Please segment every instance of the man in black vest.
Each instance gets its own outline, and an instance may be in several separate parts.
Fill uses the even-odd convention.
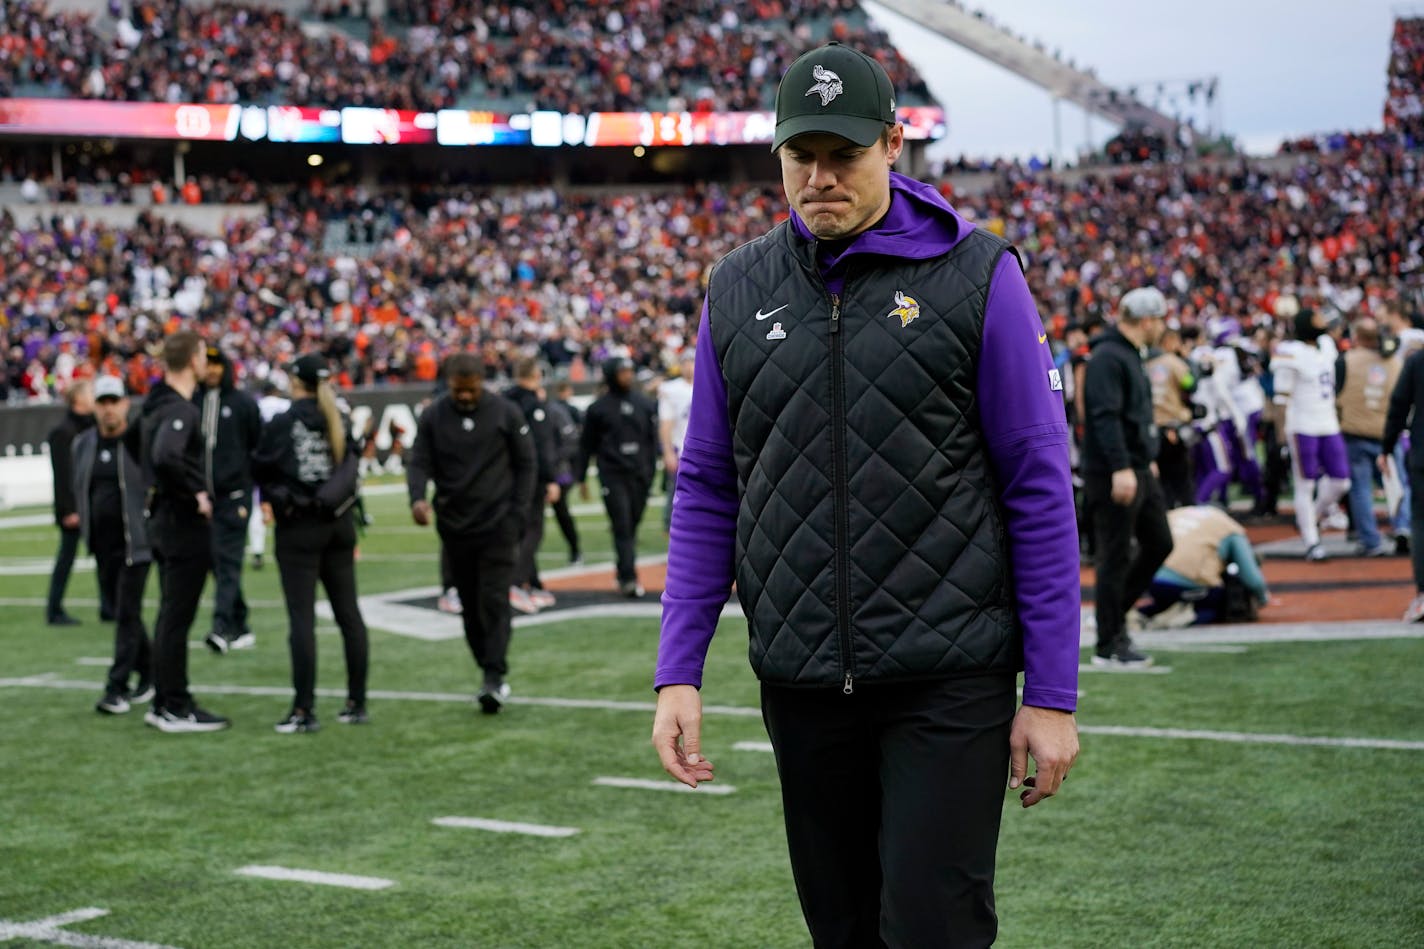
[[[1055,793],[1075,758],[1080,589],[1062,383],[1016,256],[1005,242],[961,218],[933,188],[890,172],[904,145],[889,78],[874,59],[833,43],[795,60],[778,89],[775,140],[791,219],[723,258],[712,271],[698,334],[692,404],[673,504],[652,739],[667,772],[692,787],[714,775],[700,748],[702,667],[733,580],[750,628],[752,666],[762,682],[763,715],[776,753],[792,866],[808,927],[816,946],[983,946],[996,938],[993,879],[1005,774],[1026,808]],[[1015,711],[1015,673],[1024,669],[1023,705]]]
[[[507,652],[511,635],[509,593],[521,532],[535,491],[536,457],[527,422],[516,405],[498,395],[484,392],[482,366],[474,354],[460,353],[450,357],[444,369],[449,389],[422,412],[406,469],[408,493],[413,521],[422,527],[431,524],[432,506],[426,495],[433,481],[435,523],[462,606],[461,616],[467,643],[484,677],[476,698],[484,714],[498,713],[509,698]]]
[[[1158,432],[1154,424],[1151,386],[1143,366],[1142,354],[1159,340],[1165,327],[1166,305],[1162,292],[1150,287],[1130,291],[1120,300],[1117,323],[1094,338],[1084,383],[1086,422],[1082,461],[1085,515],[1093,530],[1096,562],[1096,594],[1097,644],[1093,664],[1121,668],[1151,666],[1152,658],[1136,650],[1126,630],[1126,614],[1146,590],[1173,547],[1164,494],[1152,465],[1158,450]],[[1136,555],[1131,552],[1134,537],[1138,543]]]
[[[616,553],[616,577],[619,593],[634,600],[645,595],[636,571],[636,534],[645,511],[655,472],[657,452],[657,408],[655,403],[635,387],[633,362],[626,358],[615,357],[605,361],[603,369],[607,392],[591,404],[586,414],[580,444],[580,459],[574,469],[580,484],[584,482],[589,461],[596,457],[604,505],[609,517]]]
[[[80,518],[80,530],[96,562],[99,586],[116,617],[114,660],[109,670],[105,690],[95,709],[102,714],[116,715],[128,712],[132,703],[146,702],[153,697],[151,643],[141,615],[143,594],[151,562],[145,513],[147,489],[140,462],[125,444],[130,404],[120,378],[103,375],[94,384],[96,426],[80,434],[73,444],[74,479],[73,489]],[[136,672],[137,682],[131,689],[128,681]]]
[[[232,649],[250,648],[256,642],[248,621],[248,609],[241,587],[241,573],[253,499],[252,457],[262,431],[262,417],[255,398],[235,387],[232,366],[218,347],[208,346],[206,372],[195,398],[202,420],[204,478],[208,494],[213,500],[212,533],[212,569],[215,585],[215,599],[211,630],[203,640],[210,650],[222,656]]]
[[[79,515],[73,489],[72,466],[72,444],[75,438],[94,424],[94,406],[91,383],[87,380],[78,380],[65,392],[66,415],[47,435],[53,478],[53,504],[56,523],[62,533],[51,577],[46,605],[46,620],[50,625],[65,626],[78,624],[79,620],[66,612],[63,607],[63,600],[80,539]],[[101,594],[101,619],[113,619],[109,614]]]

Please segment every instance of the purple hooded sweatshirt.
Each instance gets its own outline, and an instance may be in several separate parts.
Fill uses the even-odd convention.
[[[990,282],[976,389],[987,455],[1000,487],[1017,615],[1023,630],[1025,672],[1023,704],[1069,711],[1076,709],[1080,618],[1079,550],[1070,472],[1068,432],[1060,383],[1037,311],[1015,257],[1004,254]],[[704,301],[697,346],[691,413],[679,466],[672,518],[655,688],[675,684],[701,685],[706,652],[733,583],[736,521],[739,499],[725,382],[708,325],[708,310]],[[843,287],[847,265],[854,258],[924,259],[942,256],[973,229],[932,187],[891,172],[891,206],[880,224],[858,235],[835,256],[817,260],[829,292],[838,293]],[[791,223],[803,238],[814,239],[794,212]]]

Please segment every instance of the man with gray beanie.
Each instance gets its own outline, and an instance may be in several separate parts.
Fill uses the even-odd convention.
[[[724,257],[711,272],[698,333],[691,408],[678,470],[655,686],[659,692],[652,739],[667,772],[692,787],[715,776],[700,747],[702,671],[708,647],[735,578],[780,779],[791,863],[806,924],[817,947],[989,945],[998,933],[992,884],[1006,773],[1027,808],[1056,793],[1079,751],[1075,719],[1079,626],[1078,548],[1061,381],[1017,256],[1006,242],[962,217],[933,188],[890,171],[905,145],[889,78],[878,62],[849,47],[831,44],[798,57],[780,82],[773,143],[792,213],[788,220]],[[1016,673],[1025,671],[1023,705],[1015,711]]]
[[[1082,460],[1085,515],[1094,533],[1096,561],[1096,596],[1097,643],[1093,665],[1122,668],[1150,666],[1151,658],[1135,650],[1126,629],[1126,613],[1146,590],[1173,547],[1164,494],[1152,465],[1158,449],[1158,432],[1154,423],[1151,386],[1143,367],[1143,354],[1161,338],[1165,326],[1166,300],[1157,288],[1145,287],[1126,292],[1118,306],[1118,322],[1093,339],[1084,382],[1086,421]],[[1133,538],[1139,543],[1135,557],[1132,553]]]

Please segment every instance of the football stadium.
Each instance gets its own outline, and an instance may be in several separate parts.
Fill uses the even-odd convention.
[[[962,0],[542,0],[0,0],[0,946],[189,949],[239,947],[1424,946],[1424,539],[1424,207],[1424,8],[1312,3],[1216,51],[1193,46],[1202,26],[1122,2],[1016,9]],[[1302,31],[1340,32],[1339,86],[1365,75],[1369,115],[1338,119],[1282,71],[1274,127],[1241,117]]]

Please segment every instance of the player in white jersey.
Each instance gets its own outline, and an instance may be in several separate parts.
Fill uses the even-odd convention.
[[[1223,440],[1230,454],[1234,477],[1253,498],[1253,511],[1262,511],[1264,499],[1261,468],[1256,450],[1261,421],[1265,406],[1265,396],[1254,369],[1255,360],[1245,347],[1250,344],[1241,338],[1239,323],[1233,319],[1220,321],[1212,335],[1217,347],[1214,351],[1214,381],[1229,406],[1229,431],[1222,432]]]
[[[1226,439],[1232,433],[1231,420],[1232,406],[1225,390],[1216,378],[1217,364],[1215,352],[1210,346],[1202,345],[1193,350],[1191,358],[1198,371],[1198,383],[1191,400],[1201,411],[1194,424],[1203,435],[1194,448],[1193,464],[1196,483],[1195,500],[1196,504],[1208,504],[1215,498],[1224,504],[1232,468],[1232,455]]]
[[[266,523],[260,498],[260,492],[256,492],[249,522],[248,537],[253,569],[261,569],[264,561],[266,533]],[[285,396],[275,382],[269,379],[262,387],[263,394],[257,403],[263,424],[267,424],[273,418],[290,408],[291,400]]]
[[[1272,360],[1275,400],[1285,404],[1285,430],[1291,447],[1297,525],[1306,546],[1306,559],[1314,561],[1325,560],[1326,553],[1319,539],[1318,521],[1323,512],[1340,499],[1350,487],[1348,457],[1337,414],[1335,384],[1337,351],[1333,339],[1324,333],[1325,320],[1321,314],[1303,307],[1295,318],[1295,339],[1281,344]]]

